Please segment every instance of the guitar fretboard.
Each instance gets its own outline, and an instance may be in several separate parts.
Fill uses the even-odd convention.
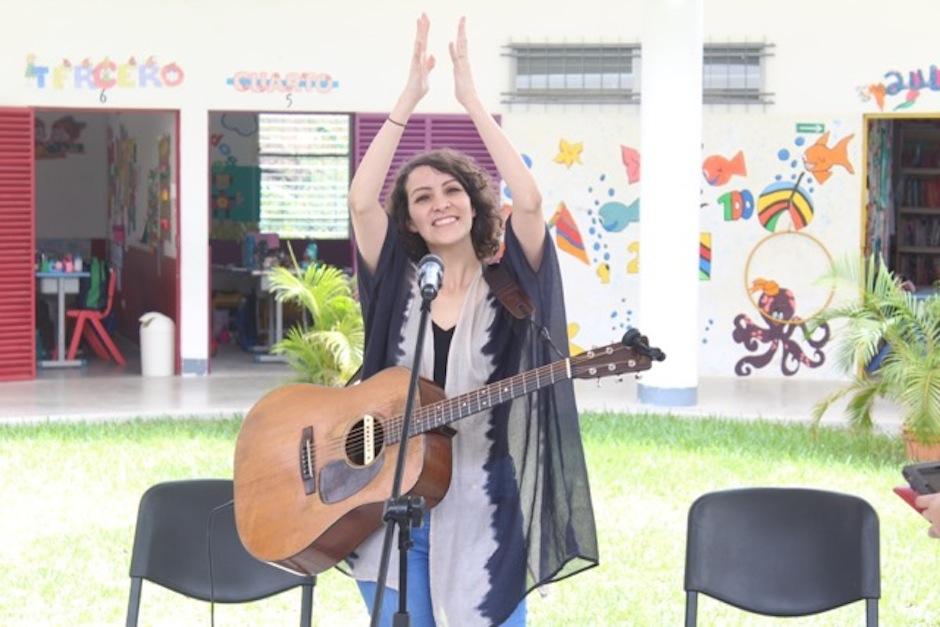
[[[555,382],[571,378],[569,359],[564,359],[487,385],[467,393],[429,405],[418,408],[414,412],[411,435],[423,433],[446,425],[498,405],[504,402],[554,384]],[[388,443],[397,443],[400,438],[400,431],[395,429],[389,434]]]

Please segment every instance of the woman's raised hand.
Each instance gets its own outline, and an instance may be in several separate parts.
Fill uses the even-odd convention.
[[[429,26],[429,18],[423,13],[417,21],[417,29],[408,79],[406,84],[405,91],[413,105],[421,100],[428,90],[428,75],[435,65],[435,56],[427,54],[427,45]]]
[[[454,68],[455,91],[456,99],[466,108],[475,102],[477,96],[467,53],[467,40],[465,26],[465,17],[461,17],[459,22],[456,42],[449,42],[449,49]]]

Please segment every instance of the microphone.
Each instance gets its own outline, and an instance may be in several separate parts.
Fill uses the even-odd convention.
[[[441,286],[444,269],[442,260],[437,256],[433,254],[427,254],[419,261],[417,277],[419,290],[423,299],[427,301],[432,301],[436,297]]]

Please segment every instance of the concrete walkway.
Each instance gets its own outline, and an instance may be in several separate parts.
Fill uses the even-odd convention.
[[[202,377],[143,378],[139,374],[139,362],[130,355],[128,367],[122,369],[112,365],[96,363],[80,369],[40,371],[40,377],[33,381],[0,383],[0,423],[76,420],[122,419],[136,417],[217,417],[243,414],[266,392],[292,380],[291,370],[283,364],[257,363],[244,354],[237,352],[221,356],[215,361],[213,374]],[[641,404],[636,401],[636,380],[631,377],[623,380],[575,381],[579,409],[633,413],[659,413],[688,416],[718,416],[743,419],[763,419],[808,422],[814,405],[842,383],[835,381],[815,381],[798,379],[706,378],[700,379],[698,404],[692,407],[666,408]],[[880,403],[875,414],[879,429],[896,433],[900,425],[900,408]],[[825,417],[824,425],[845,424],[841,407],[833,407]]]

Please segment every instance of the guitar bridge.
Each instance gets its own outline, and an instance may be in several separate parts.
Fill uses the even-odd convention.
[[[316,490],[315,465],[315,452],[312,426],[303,429],[299,448],[300,476],[304,486],[305,493],[308,495],[313,494]]]

